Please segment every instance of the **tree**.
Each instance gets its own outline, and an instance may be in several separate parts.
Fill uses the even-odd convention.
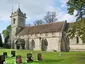
[[[77,15],[76,13],[77,19],[75,20],[79,21],[77,20],[82,20],[85,14],[85,0],[69,0],[67,3],[68,9],[68,13],[72,15],[73,15],[75,10],[77,11]]]
[[[84,24],[85,20],[84,22],[85,19],[84,19],[82,20],[81,20],[78,22],[73,23],[72,26],[68,31],[68,35],[70,38],[79,37],[80,37],[83,43],[85,43],[85,22]]]
[[[73,23],[72,27],[66,32],[68,32],[68,36],[71,38],[78,37],[80,37],[83,43],[85,43],[85,18],[84,20],[85,16],[84,17],[85,13],[85,0],[70,0],[67,2],[68,8],[68,13],[72,15],[73,15],[75,9],[77,12],[76,17],[78,18],[76,19],[78,22]]]
[[[9,40],[8,35],[10,38],[11,29],[11,25],[9,25],[9,27],[8,25],[6,29],[2,31],[3,37],[4,35],[4,40],[6,40],[5,43],[7,43],[8,38]]]
[[[1,33],[0,36],[0,47],[3,47],[2,38]]]
[[[44,19],[45,19],[46,23],[56,22],[55,21],[57,20],[56,16],[56,12],[47,12],[47,13]]]
[[[45,23],[40,19],[41,20],[36,20],[34,23],[34,25],[40,25]]]
[[[6,29],[2,31],[2,33],[4,37],[4,38],[8,36],[9,34],[10,36],[11,30],[11,25],[9,25],[9,27],[8,25]]]

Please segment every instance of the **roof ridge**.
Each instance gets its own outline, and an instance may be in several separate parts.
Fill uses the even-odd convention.
[[[51,32],[60,32],[62,28],[62,24],[63,26],[64,22],[55,22],[53,23],[46,24],[35,26],[26,27],[19,33],[17,34],[20,35],[25,35],[32,34],[41,33],[45,33],[48,32],[46,33]]]
[[[26,26],[26,28],[31,27],[36,27],[46,25],[57,23],[64,23],[64,21],[59,21],[61,22],[55,22],[44,24],[32,26]]]

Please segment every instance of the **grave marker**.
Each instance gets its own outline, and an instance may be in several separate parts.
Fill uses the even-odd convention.
[[[11,57],[15,57],[15,51],[11,51]]]
[[[32,61],[33,61],[32,57],[32,53],[28,53],[27,56],[27,62]]]

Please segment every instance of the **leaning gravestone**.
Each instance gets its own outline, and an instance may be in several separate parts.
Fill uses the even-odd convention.
[[[39,53],[37,55],[37,60],[40,61],[42,60],[42,55],[43,54]]]
[[[4,64],[5,60],[4,56],[2,55],[0,55],[0,64]]]
[[[11,57],[15,57],[15,51],[11,51]]]
[[[19,55],[17,56],[16,57],[16,63],[18,64],[22,63],[22,59],[20,55]]]
[[[32,61],[33,61],[32,57],[32,53],[28,53],[27,56],[27,62]]]
[[[3,52],[4,59],[5,58],[7,58],[7,52]]]

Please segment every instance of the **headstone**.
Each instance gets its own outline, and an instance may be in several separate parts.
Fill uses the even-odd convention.
[[[20,55],[16,56],[16,62],[17,64],[21,64],[22,63],[22,59]]]
[[[4,59],[5,58],[7,58],[7,52],[3,52]]]
[[[62,56],[62,53],[60,51],[60,56]]]
[[[27,62],[32,61],[33,61],[32,57],[32,53],[28,53],[27,56]]]
[[[4,56],[2,55],[0,55],[0,64],[4,64],[5,60]]]
[[[15,57],[15,51],[11,51],[11,57]]]
[[[43,54],[39,53],[37,55],[37,60],[40,61],[42,60],[42,55]]]

